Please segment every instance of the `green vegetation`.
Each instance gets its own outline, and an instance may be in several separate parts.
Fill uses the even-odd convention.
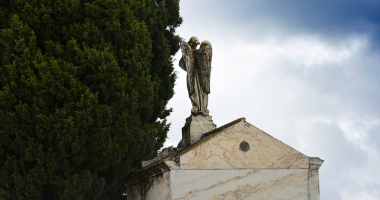
[[[122,199],[123,188],[118,180],[137,168],[137,161],[151,159],[163,145],[170,125],[165,120],[172,110],[166,108],[167,101],[172,97],[175,78],[172,56],[179,50],[179,38],[174,31],[182,22],[179,12],[179,0],[1,0],[0,5],[0,194],[0,199]]]

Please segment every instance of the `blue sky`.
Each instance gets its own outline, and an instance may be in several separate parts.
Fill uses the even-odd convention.
[[[200,41],[209,40],[213,47],[213,54],[211,82],[211,93],[209,97],[209,111],[218,127],[240,117],[246,117],[247,121],[305,154],[312,157],[319,157],[325,161],[320,170],[320,183],[321,199],[326,200],[376,200],[380,199],[380,175],[378,171],[380,164],[380,7],[380,1],[368,0],[355,1],[345,0],[326,1],[320,0],[286,0],[219,1],[181,0],[180,11],[184,21],[178,32],[186,41],[192,36],[197,36]],[[190,113],[191,105],[187,95],[186,74],[178,65],[181,54],[177,52],[175,66],[178,76],[175,88],[175,95],[167,105],[175,110],[168,119],[172,124],[165,146],[176,145],[181,138],[181,129]]]

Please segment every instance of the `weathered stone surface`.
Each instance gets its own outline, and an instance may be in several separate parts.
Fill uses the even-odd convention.
[[[310,169],[316,169],[318,170],[323,163],[324,161],[317,157],[310,157],[309,160],[310,165]]]
[[[170,183],[169,176],[170,172],[168,171],[158,175],[140,182],[129,187],[127,187],[127,199],[130,200],[170,200]]]
[[[186,71],[187,71],[187,87],[190,99],[193,107],[191,111],[192,115],[198,115],[200,114],[205,116],[209,114],[208,105],[208,94],[210,94],[210,81],[211,73],[212,51],[212,47],[210,42],[206,40],[202,42],[199,49],[196,49],[199,44],[200,44],[198,38],[193,36],[187,43],[184,39],[181,40],[180,45],[182,53],[182,57],[179,63],[180,67]]]
[[[308,189],[309,195],[310,193],[310,198],[307,200],[320,200],[319,180],[319,174],[318,169],[309,169]]]
[[[222,199],[225,200],[229,199],[234,200],[250,200],[255,199],[276,200],[280,199],[285,200],[299,200],[320,199],[314,197],[318,192],[317,187],[309,188],[309,182],[308,177],[310,173],[308,169],[249,169],[251,170],[242,169],[240,170],[171,170],[170,178],[172,195],[172,200],[186,200],[197,199],[218,200]]]
[[[183,148],[190,145],[195,143],[196,142],[201,138],[203,134],[213,130],[216,128],[216,124],[214,124],[212,120],[212,116],[208,116],[198,115],[196,116],[192,115],[186,119],[186,121],[185,125],[182,129],[182,139],[179,143],[177,147],[178,148]]]
[[[168,171],[173,168],[174,169],[179,169],[179,165],[177,164],[172,160],[167,160],[163,161],[157,162],[153,164],[135,172],[128,175],[128,176],[121,179],[119,180],[127,187],[129,187],[151,178]]]
[[[309,158],[303,154],[248,123],[247,123],[242,120],[240,122],[221,131],[213,137],[190,150],[180,156],[180,162],[181,169],[253,169],[262,168],[273,169],[277,168],[288,169],[309,169]],[[244,141],[248,142],[251,149],[246,152],[240,150],[240,144]]]
[[[166,147],[168,148],[164,148],[157,157],[151,160],[145,161],[141,161],[140,165],[140,169],[145,167],[157,161],[162,159],[172,153],[176,151],[176,148],[170,147]]]

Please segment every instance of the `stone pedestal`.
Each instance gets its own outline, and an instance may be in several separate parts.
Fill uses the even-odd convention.
[[[212,120],[212,116],[204,116],[200,115],[194,116],[192,115],[186,119],[186,121],[185,125],[182,129],[182,139],[179,143],[177,147],[178,148],[183,148],[187,146],[189,146],[201,139],[202,135],[203,134],[215,129],[216,128],[216,124],[214,124]]]

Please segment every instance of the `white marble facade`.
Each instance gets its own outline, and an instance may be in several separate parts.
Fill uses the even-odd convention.
[[[319,200],[319,179],[318,170],[323,161],[318,158],[310,158],[248,123],[242,118],[233,122],[227,126],[218,128],[211,132],[204,134],[202,139],[187,147],[180,149],[158,161],[142,169],[137,173],[126,178],[124,182],[128,189],[128,200],[150,199],[159,200],[163,199],[178,200],[202,200],[206,199],[225,200],[248,200],[253,199],[272,200]],[[249,150],[245,152],[238,148],[243,141],[249,143]],[[143,190],[141,188],[144,178],[147,183],[157,182],[157,185],[153,184]],[[163,181],[157,181],[157,176],[161,176]]]
[[[239,123],[224,130],[207,141],[198,145],[180,156],[181,164],[181,169],[244,169],[279,168],[302,169],[307,169],[309,166],[308,157],[269,135],[257,128],[241,120]],[[241,151],[239,148],[240,142],[246,141],[250,146],[250,150],[246,152]]]
[[[249,200],[253,199],[272,200],[284,199],[301,200],[309,199],[308,196],[310,189],[308,183],[309,170],[305,169],[243,169],[239,170],[173,170],[170,172],[170,176],[172,192],[171,196],[173,200],[207,199],[210,200]]]

